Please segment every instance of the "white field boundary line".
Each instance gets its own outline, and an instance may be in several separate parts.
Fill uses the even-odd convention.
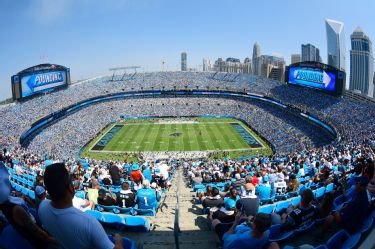
[[[241,151],[246,150],[265,149],[266,147],[262,142],[258,140],[256,136],[253,135],[250,129],[246,126],[244,126],[242,122],[238,121],[228,122],[230,121],[226,121],[222,122],[204,122],[188,123],[191,124],[224,124],[237,123],[241,125],[262,147],[258,148],[233,149],[217,150],[212,150],[190,151],[180,151],[183,152],[203,152],[203,151],[207,152],[228,151]],[[162,125],[162,123],[128,123],[128,124],[120,122],[116,122],[102,135],[98,138],[88,151],[88,152],[99,153],[101,152],[106,153],[135,153],[140,151],[107,151],[103,150],[99,151],[93,150],[92,149],[112,128],[116,125],[124,125],[122,126],[129,125]],[[162,152],[164,151],[142,151],[142,152],[147,153]],[[170,124],[184,124],[182,123],[167,123]],[[168,152],[170,151],[165,151],[163,152]]]
[[[231,149],[213,150],[208,150],[190,151],[179,150],[171,151],[145,151],[141,150],[133,151],[109,151],[105,150],[97,151],[91,151],[89,152],[96,153],[140,153],[138,152],[145,153],[173,153],[171,152],[180,153],[191,153],[210,152],[217,152],[236,151],[250,151],[260,149],[265,149],[262,147],[260,148],[247,148]]]

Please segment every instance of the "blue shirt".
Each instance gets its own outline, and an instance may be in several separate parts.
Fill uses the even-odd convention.
[[[266,185],[262,184],[257,187],[256,188],[256,193],[257,193],[260,200],[265,199],[267,199],[271,197],[271,187],[270,185]]]
[[[137,193],[138,207],[141,209],[152,209],[156,207],[157,206],[156,191],[152,189],[139,189]]]
[[[152,181],[152,176],[151,172],[148,168],[146,169],[142,172],[142,173],[145,178],[150,182]]]
[[[78,249],[92,249],[94,248],[113,249],[114,245],[109,239],[104,230],[101,224],[97,221],[95,217],[89,214],[83,212],[73,207],[58,209],[54,208],[49,200],[44,200],[40,205],[38,214],[43,227],[45,229],[65,248]]]
[[[248,229],[241,226],[237,226],[240,228],[238,230],[236,226],[235,232],[236,233],[232,234],[225,233],[223,237],[224,244],[223,245],[223,249],[240,249],[257,248],[261,248],[268,242],[269,234],[269,230],[267,230],[261,238],[254,238],[252,235],[252,229],[249,227]]]

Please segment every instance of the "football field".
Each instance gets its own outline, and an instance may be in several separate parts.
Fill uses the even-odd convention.
[[[108,127],[96,138],[89,144],[85,150],[90,154],[105,153],[128,153],[151,152],[189,152],[206,151],[210,152],[219,151],[252,151],[266,148],[267,146],[250,128],[238,120],[214,118],[211,119],[205,118],[191,120],[165,119],[151,119],[129,120],[112,124]]]

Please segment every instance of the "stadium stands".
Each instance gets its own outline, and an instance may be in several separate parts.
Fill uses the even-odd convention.
[[[189,185],[199,200],[195,205],[201,207],[204,198],[216,198],[207,191],[208,185],[219,190],[224,203],[229,199],[236,201],[247,196],[244,183],[234,187],[235,175],[239,173],[242,182],[253,184],[255,188],[264,181],[271,190],[270,198],[262,199],[256,212],[268,214],[272,219],[269,242],[276,242],[282,245],[297,241],[302,235],[322,228],[328,216],[351,204],[357,199],[356,177],[364,174],[370,181],[374,175],[375,145],[374,106],[370,103],[357,102],[344,98],[338,99],[306,89],[295,88],[276,81],[245,75],[227,77],[236,80],[223,84],[219,73],[212,79],[209,73],[175,72],[134,74],[127,82],[119,81],[109,82],[107,76],[77,84],[65,90],[34,98],[25,103],[19,103],[0,109],[0,125],[2,132],[0,139],[0,161],[5,162],[10,175],[10,183],[14,195],[23,197],[31,208],[35,208],[38,200],[35,190],[46,167],[57,161],[63,161],[74,180],[78,181],[77,198],[97,203],[97,191],[103,189],[107,194],[120,192],[121,188],[113,185],[109,167],[115,165],[120,169],[122,181],[130,181],[131,191],[136,192],[138,186],[131,178],[127,169],[132,163],[77,158],[80,149],[104,127],[122,116],[193,116],[200,115],[231,116],[244,120],[275,147],[276,153],[268,157],[260,155],[242,159],[230,158],[211,160],[204,158],[197,160],[171,158],[161,161],[156,158],[157,154],[149,154],[150,161],[140,160],[139,165],[149,165],[153,180],[162,164],[167,164],[170,178],[162,180],[169,182],[179,166],[183,170]],[[150,98],[133,96],[132,98],[100,103],[83,108],[43,130],[31,141],[28,148],[19,147],[18,136],[30,128],[37,119],[84,100],[112,93],[141,90],[141,88],[151,90],[198,89],[228,90],[255,93],[271,97],[315,115],[334,127],[339,133],[338,140],[332,141],[320,129],[289,113],[266,103],[240,100],[236,98],[167,96]],[[117,204],[108,206],[96,204],[95,209],[84,211],[97,219],[105,228],[138,233],[149,232],[152,227],[149,219],[158,215],[158,209],[139,209],[137,205],[133,207],[121,207]],[[361,229],[351,234],[346,229],[338,230],[328,238],[326,243],[314,243],[315,248],[353,248],[374,226],[375,215],[373,210],[361,224]],[[302,204],[301,193],[310,188],[314,194],[313,205],[317,212],[312,221],[286,231],[284,225],[289,214]],[[11,226],[7,224],[0,235],[0,245],[9,248],[28,248],[27,241],[23,241]],[[124,238],[125,248],[136,248],[134,241]],[[237,189],[237,193],[224,192],[226,184]],[[202,209],[205,214],[218,211],[221,207]],[[161,184],[154,189],[164,197]],[[369,190],[369,206],[375,193]],[[197,181],[207,175],[208,182]],[[276,187],[277,182],[287,187]],[[294,185],[292,178],[297,180],[298,186]]]

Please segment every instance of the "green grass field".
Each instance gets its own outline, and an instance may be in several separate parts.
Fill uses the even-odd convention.
[[[231,119],[209,118],[200,118],[190,122],[181,122],[177,119],[155,119],[131,120],[112,124],[108,127],[96,138],[91,141],[84,149],[81,155],[83,157],[90,157],[100,159],[114,159],[123,158],[124,154],[133,154],[141,152],[176,152],[183,151],[187,152],[202,151],[226,151],[233,155],[252,155],[260,153],[267,154],[273,153],[263,140],[258,137],[255,133],[240,121]]]

